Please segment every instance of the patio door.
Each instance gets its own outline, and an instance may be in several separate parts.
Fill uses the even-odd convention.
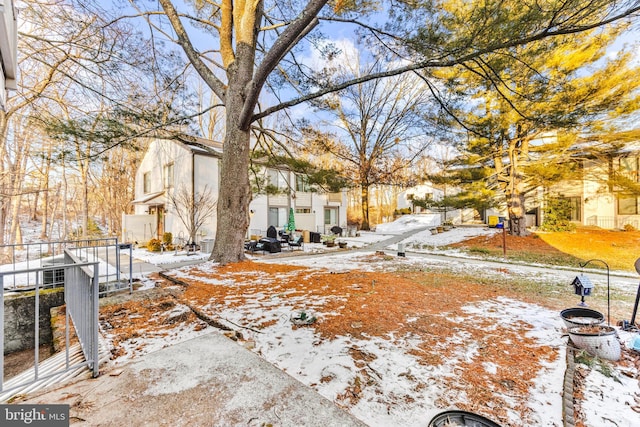
[[[325,208],[324,209],[324,217],[325,233],[332,227],[336,225],[338,225],[338,208],[336,207],[327,207]]]
[[[165,211],[164,206],[158,205],[156,206],[149,206],[149,214],[156,216],[157,230],[156,228],[157,237],[155,238],[162,239],[165,231]]]

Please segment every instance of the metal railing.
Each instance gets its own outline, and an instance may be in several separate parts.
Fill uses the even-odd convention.
[[[6,392],[53,377],[60,374],[86,366],[91,369],[94,377],[99,374],[98,340],[98,299],[99,287],[97,271],[99,266],[99,262],[83,262],[70,252],[65,252],[65,259],[70,262],[61,265],[31,268],[27,270],[0,271],[0,285],[4,286],[6,276],[24,275],[33,281],[35,312],[34,326],[35,330],[34,339],[34,356],[33,377],[4,389],[4,351],[0,353],[0,392]],[[40,343],[40,294],[43,289],[43,284],[46,274],[53,274],[57,270],[63,270],[66,308],[65,323],[65,362],[63,368],[52,370],[40,373],[40,357],[39,353]],[[70,356],[71,324],[68,319],[72,321],[85,358],[84,362],[72,364]],[[5,294],[0,292],[0,340],[0,348],[4,350],[5,310]]]
[[[627,216],[608,216],[594,215],[587,218],[586,225],[595,226],[606,229],[611,229],[618,228],[623,229],[627,224],[637,229],[640,223],[640,217],[636,215],[634,216],[631,215]]]
[[[75,267],[65,269],[65,294],[66,314],[65,325],[69,325],[68,318],[71,317],[75,330],[88,366],[92,369],[94,378],[98,375],[99,362],[98,358],[99,346],[98,338],[99,334],[99,287],[98,276],[93,273],[99,268],[97,263],[93,264],[93,271],[71,252],[65,250],[65,261]],[[69,349],[69,336],[67,327],[66,336],[66,348]]]
[[[64,256],[65,250],[73,253],[76,258],[86,262],[100,261],[97,277],[100,283],[100,297],[127,288],[132,293],[132,246],[128,244],[119,244],[117,238],[74,240],[54,242],[41,242],[24,244],[0,245],[0,271],[15,270],[31,271],[45,267],[56,266],[56,269],[48,269],[46,275],[41,283],[42,287],[59,287],[63,285],[63,277],[62,270],[59,265],[65,263]],[[5,282],[6,286],[12,290],[32,290],[24,285],[29,283],[29,278],[21,275],[13,275],[11,283]],[[128,249],[128,266],[122,265],[121,256]]]

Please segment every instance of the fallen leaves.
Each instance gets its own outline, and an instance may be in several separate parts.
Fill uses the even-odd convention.
[[[414,337],[419,345],[409,351],[421,364],[437,366],[460,358],[466,348],[456,343],[462,337],[475,344],[468,351],[466,360],[459,360],[455,377],[441,377],[442,387],[449,390],[437,402],[440,407],[453,406],[488,415],[507,424],[509,420],[505,408],[518,411],[524,419],[528,410],[527,401],[533,379],[543,364],[554,360],[558,351],[524,336],[530,325],[524,323],[497,325],[494,319],[465,313],[464,307],[477,301],[491,300],[498,296],[519,298],[507,290],[469,281],[453,275],[420,271],[384,272],[350,271],[337,274],[324,270],[273,264],[244,262],[217,268],[194,267],[180,273],[181,280],[189,284],[182,296],[188,303],[201,307],[211,316],[216,316],[216,307],[231,308],[242,313],[250,300],[255,309],[256,300],[266,308],[276,299],[284,300],[298,298],[314,302],[319,321],[310,325],[323,340],[333,340],[340,336],[350,336],[360,339],[371,337]],[[348,351],[359,370],[349,386],[335,400],[345,406],[356,405],[363,390],[383,380],[369,366],[371,356],[360,349],[353,348]],[[267,328],[273,319],[252,322],[252,328]],[[371,256],[371,262],[382,261],[380,256]],[[491,372],[489,366],[495,366],[495,372]]]

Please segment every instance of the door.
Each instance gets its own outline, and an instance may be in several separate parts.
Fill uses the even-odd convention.
[[[149,214],[156,216],[157,226],[156,232],[157,234],[156,238],[162,239],[165,231],[165,210],[163,206],[160,205],[156,206],[149,206]]]
[[[334,226],[338,225],[338,207],[325,207],[324,210],[324,216],[325,234]]]

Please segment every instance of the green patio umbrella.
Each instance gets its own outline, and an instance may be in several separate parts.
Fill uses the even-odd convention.
[[[296,229],[295,223],[294,210],[293,208],[290,208],[289,217],[286,229],[291,233]]]

